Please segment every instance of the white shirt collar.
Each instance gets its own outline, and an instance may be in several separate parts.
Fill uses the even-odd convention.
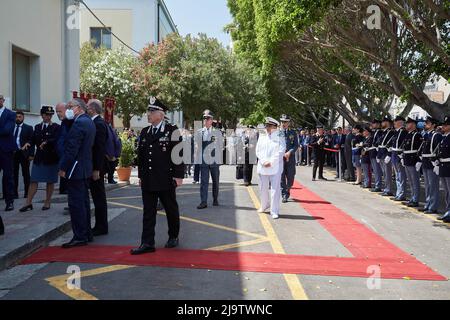
[[[0,117],[5,109],[5,106],[4,106],[0,108]]]
[[[98,117],[99,117],[98,113],[97,115],[95,115],[90,119],[94,120]]]
[[[155,128],[157,128],[159,130],[161,128],[163,121],[162,121],[156,126],[152,125],[152,129]]]

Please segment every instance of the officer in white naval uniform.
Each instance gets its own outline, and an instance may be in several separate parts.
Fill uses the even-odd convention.
[[[257,171],[259,175],[260,181],[261,207],[258,212],[262,213],[267,211],[270,207],[270,211],[272,218],[277,219],[279,218],[279,210],[281,202],[281,188],[280,186],[281,176],[283,169],[283,156],[285,152],[285,139],[278,129],[279,125],[279,122],[272,118],[268,117],[265,122],[267,135],[261,135],[256,147],[256,154],[258,161]],[[269,187],[270,189],[270,197],[269,194]]]

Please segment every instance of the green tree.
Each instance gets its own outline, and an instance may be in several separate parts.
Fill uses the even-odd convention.
[[[80,87],[83,92],[94,93],[102,100],[108,97],[114,97],[116,101],[116,113],[122,120],[125,127],[130,127],[130,121],[133,116],[140,116],[146,112],[147,103],[147,94],[139,89],[140,80],[136,71],[140,68],[141,62],[138,58],[122,49],[116,50],[94,49],[90,43],[85,43],[82,47],[80,55]]]
[[[186,121],[189,125],[195,120],[201,120],[202,110],[211,109],[223,123],[232,126],[236,125],[240,117],[246,117],[256,108],[260,108],[265,102],[265,94],[263,82],[259,74],[246,63],[221,46],[218,41],[201,34],[197,37],[188,36],[184,37],[174,34],[169,36],[157,46],[150,45],[141,51],[141,64],[136,71],[138,78],[143,80],[139,83],[139,91],[143,91],[158,97],[173,110],[182,109]]]

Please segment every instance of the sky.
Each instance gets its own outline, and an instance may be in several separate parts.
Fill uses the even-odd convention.
[[[210,37],[216,38],[225,46],[229,46],[231,41],[230,36],[223,31],[224,26],[232,22],[232,18],[227,7],[227,0],[165,0],[166,5],[177,27],[180,34],[184,36],[188,34],[195,35],[199,33],[205,33]]]

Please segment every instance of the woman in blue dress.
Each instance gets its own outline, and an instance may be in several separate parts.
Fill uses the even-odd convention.
[[[42,210],[49,210],[50,208],[52,195],[54,190],[54,185],[58,180],[58,163],[59,159],[57,151],[57,142],[60,129],[59,125],[51,121],[52,117],[55,113],[53,106],[42,106],[41,111],[42,123],[35,126],[33,138],[33,144],[36,151],[34,157],[31,176],[31,182],[28,193],[28,197],[25,206],[19,211],[24,212],[33,210],[32,202],[37,190],[39,183],[46,183],[46,198]]]

